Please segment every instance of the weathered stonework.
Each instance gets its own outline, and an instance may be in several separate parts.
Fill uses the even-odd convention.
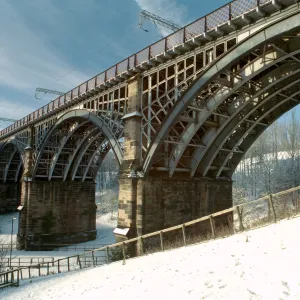
[[[20,214],[18,240],[21,249],[29,250],[38,248],[40,244],[55,244],[74,243],[88,241],[96,238],[96,229],[95,222],[96,216],[95,193],[95,184],[88,182],[34,181],[23,181],[21,192],[21,205],[25,205]]]
[[[16,211],[20,201],[19,184],[17,183],[0,183],[0,213],[3,213],[9,211]]]
[[[137,236],[155,231],[192,220],[232,206],[232,182],[223,180],[211,180],[200,178],[190,178],[188,174],[176,175],[170,178],[167,173],[152,171],[144,177],[139,174],[141,167],[141,118],[138,113],[140,109],[140,95],[141,85],[139,76],[130,80],[128,86],[128,115],[125,117],[124,140],[124,159],[121,168],[121,173],[119,181],[119,203],[118,228],[130,228],[129,232],[126,237],[116,236],[117,240],[120,240]],[[136,111],[136,115],[131,113]]]
[[[170,178],[159,174],[152,174],[142,179],[120,179],[119,215],[118,226],[131,228],[131,236],[141,235],[173,226],[196,219],[227,208],[232,207],[232,181],[218,180],[211,181],[206,179],[195,178],[177,177]]]

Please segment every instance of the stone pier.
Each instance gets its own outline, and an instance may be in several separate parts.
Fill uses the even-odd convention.
[[[7,182],[9,183],[0,183],[0,213],[2,213],[10,211],[16,211],[18,206],[20,202],[20,191],[19,184],[15,182],[11,183]]]
[[[147,174],[142,174],[141,157],[141,133],[140,94],[140,81],[139,77],[135,77],[129,82],[128,89],[128,112],[125,117],[124,142],[124,157],[119,182],[119,199],[118,228],[122,229],[129,228],[128,232],[125,237],[120,234],[116,234],[116,239],[120,241],[138,236],[196,219],[227,208],[232,207],[232,182],[228,180],[210,180],[206,178],[196,177],[190,178],[187,173],[175,174],[170,178],[167,172],[151,171]]]
[[[152,173],[147,177],[138,179],[120,178],[119,212],[118,225],[121,228],[130,228],[130,232],[128,238],[145,234],[180,224],[232,207],[232,182],[223,180],[211,180],[200,178],[190,178],[182,176],[175,176],[170,178],[166,175]]]
[[[95,224],[96,216],[95,193],[95,184],[88,182],[34,181],[22,181],[21,204],[23,207],[20,213],[18,238],[19,248],[29,250],[38,249],[40,245],[55,244],[68,244],[88,241],[96,238],[96,228]],[[43,250],[48,247],[43,246]],[[51,249],[51,245],[47,248]]]

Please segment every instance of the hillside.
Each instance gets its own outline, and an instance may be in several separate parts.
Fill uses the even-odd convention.
[[[47,299],[107,299],[224,299],[300,299],[300,262],[299,258],[300,246],[297,235],[300,228],[300,217],[290,220],[286,220],[276,224],[233,236],[228,238],[166,252],[153,254],[146,257],[130,260],[124,266],[119,262],[107,266],[44,278],[35,279],[30,282],[22,282],[20,288],[10,288],[0,291],[0,299],[13,300],[30,299],[34,300]]]

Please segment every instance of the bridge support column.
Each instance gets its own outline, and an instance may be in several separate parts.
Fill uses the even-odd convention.
[[[24,170],[21,183],[21,205],[23,206],[19,216],[19,224],[18,239],[19,249],[32,250],[45,249],[52,249],[56,246],[46,246],[48,245],[77,243],[95,239],[96,237],[96,228],[95,224],[96,216],[95,193],[95,183],[91,182],[80,182],[44,181],[32,180],[32,148],[26,148],[25,157]]]
[[[116,239],[120,241],[183,223],[227,208],[232,207],[232,182],[227,180],[210,180],[202,178],[190,178],[187,174],[175,175],[171,178],[164,172],[152,171],[144,177],[141,172],[141,115],[139,114],[140,104],[140,79],[134,78],[128,85],[128,114],[124,117],[125,121],[124,138],[124,156],[119,183],[119,197],[118,228],[123,229],[129,228],[129,232],[125,235],[121,235],[126,231],[116,230]]]
[[[170,178],[161,174],[151,174],[145,178],[139,179],[120,179],[119,215],[118,224],[119,227],[128,227],[131,231],[130,237],[141,235],[156,231],[186,222],[232,207],[232,182],[225,180],[211,180],[199,178],[190,178],[183,176],[175,176]]]
[[[3,213],[9,211],[16,211],[20,201],[19,184],[14,182],[12,183],[0,183],[0,213]]]
[[[23,181],[21,192],[21,205],[25,205],[20,213],[20,221],[18,237],[18,241],[21,249],[29,250],[41,248],[42,249],[52,248],[46,244],[66,244],[83,242],[96,239],[96,229],[95,224],[96,216],[95,193],[95,184],[88,182],[30,181]]]

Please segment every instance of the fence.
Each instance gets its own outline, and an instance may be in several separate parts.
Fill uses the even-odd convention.
[[[0,137],[27,125],[40,118],[51,113],[61,107],[64,107],[80,96],[98,87],[115,78],[119,75],[134,68],[146,62],[150,59],[167,51],[187,41],[213,29],[220,25],[227,23],[227,22],[236,18],[243,14],[272,2],[272,0],[235,0],[218,9],[186,26],[176,32],[136,53],[126,59],[78,86],[65,94],[50,102],[43,107],[28,115],[14,123],[0,132]]]
[[[89,251],[97,249],[105,246],[109,244],[96,244],[90,245],[62,244],[42,244],[44,245],[37,244],[36,246],[36,250],[41,251],[48,251],[46,250],[53,251]],[[10,251],[11,249],[16,250],[18,245],[14,243],[12,244],[0,244],[0,251],[4,252],[6,251]]]
[[[20,268],[0,273],[0,287],[10,285],[15,283],[19,285],[19,280],[33,277],[72,271],[89,267],[93,267],[117,261],[123,261],[123,265],[127,259],[156,252],[203,242],[212,239],[219,238],[275,222],[279,220],[299,214],[299,203],[300,199],[299,194],[300,186],[275,194],[268,195],[253,201],[240,204],[233,207],[189,222],[159,231],[147,234],[128,240],[103,247],[94,250],[49,262],[44,262],[25,268]]]

